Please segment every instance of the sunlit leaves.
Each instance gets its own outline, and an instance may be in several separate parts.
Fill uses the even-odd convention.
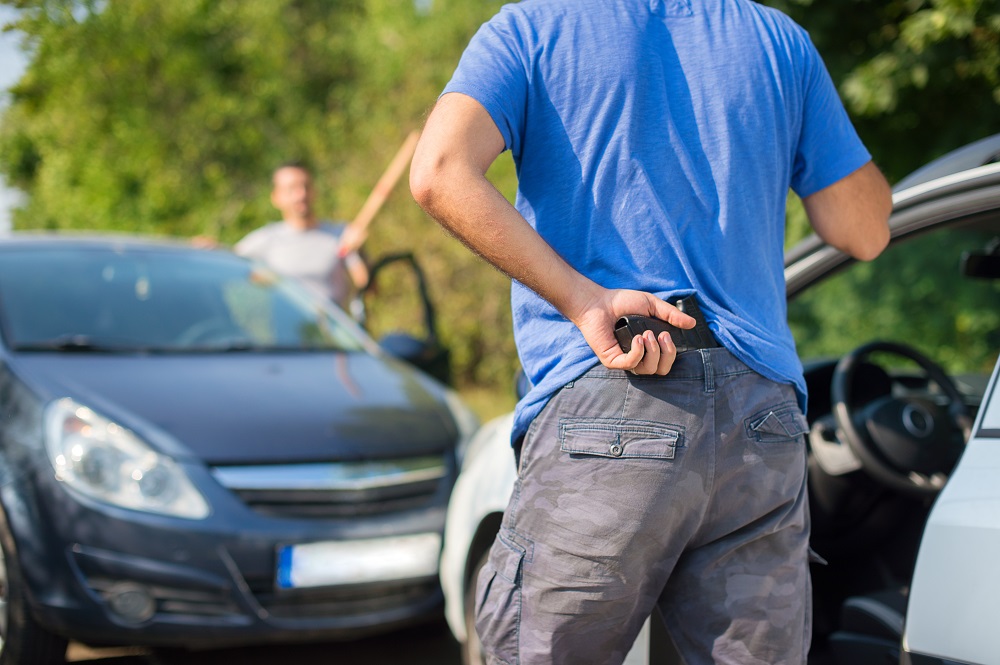
[[[829,67],[850,113],[880,166],[894,182],[939,154],[1000,131],[1000,0],[771,0],[767,2],[785,10],[809,31]]]
[[[351,18],[357,14],[357,2],[242,2],[235,0],[115,0],[90,4],[46,1],[21,2],[24,11],[18,27],[27,34],[34,51],[26,77],[12,90],[13,103],[4,115],[0,142],[4,155],[2,166],[30,196],[28,206],[14,218],[18,226],[137,229],[184,235],[207,232],[231,239],[271,214],[267,202],[267,176],[271,166],[290,154],[305,154],[318,133],[337,124],[326,119],[342,117],[326,105],[332,88],[351,85]]]

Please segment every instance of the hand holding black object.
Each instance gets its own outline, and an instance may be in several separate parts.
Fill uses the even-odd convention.
[[[657,338],[662,331],[668,333],[673,341],[678,353],[693,349],[708,348],[719,346],[709,329],[694,294],[676,301],[675,305],[678,309],[694,318],[696,322],[695,328],[686,329],[675,326],[664,320],[642,315],[627,315],[618,319],[615,325],[615,336],[623,352],[628,353],[631,347],[632,339],[648,330]]]

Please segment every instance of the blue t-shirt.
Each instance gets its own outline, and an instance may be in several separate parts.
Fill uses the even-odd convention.
[[[490,113],[514,159],[518,175],[517,210],[570,265],[603,287],[638,289],[671,298],[696,292],[716,338],[731,352],[763,376],[796,386],[804,408],[806,387],[787,320],[783,263],[785,204],[790,186],[803,198],[845,177],[871,160],[845,113],[824,64],[804,30],[784,14],[748,0],[527,0],[506,6],[474,35],[444,93],[459,92],[474,98]],[[517,439],[555,391],[599,362],[577,328],[538,295],[516,282],[511,286],[515,341],[533,390],[518,404],[512,436]]]

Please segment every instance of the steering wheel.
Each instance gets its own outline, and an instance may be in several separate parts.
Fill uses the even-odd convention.
[[[963,397],[951,379],[940,366],[909,346],[895,342],[877,341],[859,347],[843,357],[834,370],[831,387],[834,417],[841,437],[870,476],[889,487],[911,495],[934,496],[943,488],[951,471],[971,433],[972,419]],[[867,357],[875,352],[883,352],[905,357],[917,363],[929,379],[938,385],[948,400],[944,405],[922,397],[886,395],[860,407],[852,403],[852,394],[855,371]]]

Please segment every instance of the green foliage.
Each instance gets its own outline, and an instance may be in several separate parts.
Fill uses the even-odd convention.
[[[411,3],[398,0],[370,0],[365,3],[367,14],[355,37],[355,55],[369,66],[360,71],[352,92],[353,148],[341,154],[328,153],[321,171],[331,175],[333,188],[339,193],[341,216],[349,217],[360,208],[374,184],[409,131],[419,127],[448,80],[460,54],[478,26],[500,8],[500,1],[434,0],[429,11],[417,12]],[[439,312],[438,331],[442,341],[451,351],[455,382],[460,386],[487,385],[511,392],[517,360],[512,338],[508,279],[482,262],[423,213],[408,194],[403,181],[372,226],[367,250],[372,257],[412,251],[429,279],[432,298]],[[398,329],[420,332],[420,317],[415,285],[407,280],[406,270],[390,270],[366,299],[369,311],[369,327],[375,335]],[[505,154],[487,175],[511,201],[514,197],[516,182],[512,160]]]
[[[808,31],[827,64],[859,132],[890,181],[896,181],[933,158],[973,140],[1000,132],[1000,0],[770,0],[766,3],[787,12]]]
[[[306,159],[318,174],[318,209],[327,217],[349,219],[357,212],[407,133],[420,126],[477,26],[499,9],[501,0],[2,0],[22,10],[16,28],[24,34],[31,62],[0,118],[0,173],[28,195],[13,221],[18,228],[102,229],[184,236],[207,234],[230,243],[275,216],[268,199],[273,166],[290,158]],[[864,140],[892,181],[948,149],[1000,130],[1000,12],[997,0],[772,0],[810,31],[845,99]],[[510,389],[517,362],[510,329],[509,282],[429,221],[408,195],[403,181],[373,224],[366,251],[370,257],[413,251],[429,279],[442,341],[451,349],[456,383]],[[374,334],[401,328],[418,331],[421,316],[413,285],[404,273],[388,269],[367,302]],[[501,192],[512,200],[517,182],[508,154],[488,174]],[[809,229],[801,204],[790,196],[788,243],[801,239]]]
[[[350,49],[351,25],[359,19],[360,2],[341,2],[332,7],[321,0],[247,3],[236,0],[176,0],[166,3],[143,0],[113,0],[99,4],[100,12],[76,2],[22,1],[23,13],[17,27],[27,35],[34,56],[24,77],[13,89],[13,103],[4,120],[0,141],[3,169],[31,198],[15,218],[16,226],[109,229],[183,235],[206,233],[232,238],[271,215],[263,185],[271,165],[289,154],[307,154],[319,134],[343,135],[343,118],[333,93],[352,84],[351,69],[358,66]]]
[[[975,280],[964,277],[959,269],[963,252],[983,250],[996,238],[1000,227],[994,222],[971,228],[938,230],[892,246],[875,262],[853,264],[846,270],[809,289],[789,304],[789,320],[798,343],[799,355],[805,358],[837,357],[868,341],[884,339],[910,344],[954,373],[977,373],[987,377],[995,362],[1000,341],[1000,282],[993,280]]]
[[[785,241],[786,247],[791,247],[809,235],[812,231],[801,200],[794,193],[790,191],[786,203],[786,226]]]

